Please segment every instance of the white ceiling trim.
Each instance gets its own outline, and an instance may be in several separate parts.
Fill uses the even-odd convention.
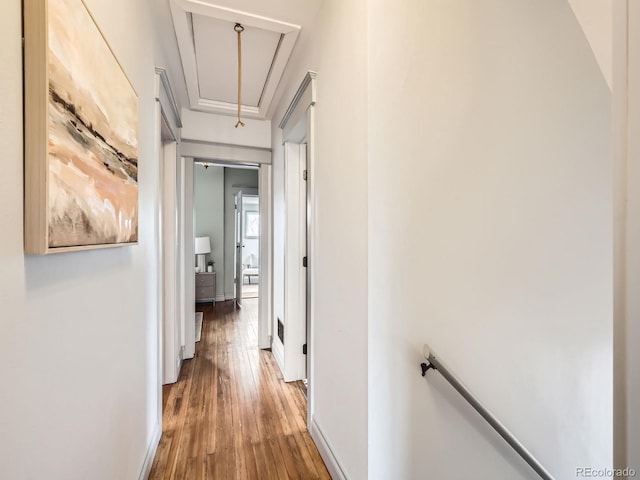
[[[173,119],[175,124],[178,128],[182,128],[182,124],[180,110],[174,96],[172,87],[168,77],[167,70],[160,67],[156,67],[155,70],[159,78],[162,88],[158,84],[156,95],[156,100],[160,101],[162,105],[168,106],[173,114]]]
[[[231,103],[202,98],[200,94],[196,56],[191,20],[191,14],[196,14],[275,32],[282,35],[282,39],[274,60],[258,107],[242,105],[243,117],[264,119],[273,100],[277,87],[293,49],[301,28],[300,26],[279,21],[256,15],[206,3],[198,0],[171,0],[170,4],[183,67],[189,100],[191,108],[200,111],[232,115],[237,112],[237,103]]]
[[[180,156],[189,157],[210,161],[217,161],[260,165],[272,163],[272,155],[270,149],[255,148],[225,144],[219,144],[207,142],[200,142],[187,140],[180,143]]]
[[[315,81],[317,76],[316,72],[311,70],[306,73],[304,78],[294,96],[290,104],[284,114],[279,126],[283,130],[287,128],[292,117],[294,118],[292,124],[296,124],[309,107],[315,105],[316,101],[316,88]],[[308,88],[310,84],[311,88]]]

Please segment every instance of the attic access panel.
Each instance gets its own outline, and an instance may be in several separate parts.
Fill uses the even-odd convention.
[[[237,38],[233,29],[234,23],[241,23],[245,28],[243,35],[243,117],[265,119],[300,30],[298,26],[194,0],[171,0],[171,7],[191,108],[195,110],[232,115],[237,112]]]
[[[195,42],[194,41],[200,96],[205,99],[233,104],[237,102],[237,82],[235,81],[237,69],[237,35],[233,28],[234,23],[200,15],[193,15],[192,19]],[[243,105],[255,107],[259,107],[263,92],[268,80],[272,64],[276,56],[282,36],[280,33],[247,26],[242,35]]]

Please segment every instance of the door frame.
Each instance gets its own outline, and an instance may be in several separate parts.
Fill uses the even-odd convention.
[[[180,171],[178,149],[182,124],[166,71],[160,67],[155,69],[156,131],[156,156],[158,164],[157,215],[157,227],[156,236],[158,240],[157,261],[158,275],[157,282],[158,294],[157,298],[158,312],[158,351],[160,388],[159,392],[160,420],[162,415],[162,384],[176,382],[183,357],[183,337],[182,332],[184,322],[182,304],[184,300],[181,294],[182,287],[179,273],[181,268],[179,228],[177,224],[180,216],[180,187],[179,183]]]
[[[150,342],[147,357],[150,367],[149,371],[151,375],[148,379],[149,392],[156,392],[156,416],[147,452],[141,469],[140,478],[146,478],[149,474],[152,464],[162,433],[162,420],[163,416],[162,397],[164,354],[164,304],[163,295],[165,278],[163,253],[164,245],[163,239],[164,191],[164,183],[163,166],[165,157],[168,153],[163,144],[163,125],[170,133],[169,137],[173,136],[176,146],[179,141],[179,133],[182,126],[178,108],[172,93],[171,87],[166,71],[161,68],[156,68],[154,82],[154,98],[155,102],[154,115],[154,158],[157,163],[155,182],[155,196],[153,200],[155,221],[154,226],[154,235],[157,240],[156,244],[152,246],[155,250],[155,265],[149,267],[156,275],[156,301],[155,310],[156,318],[148,337]],[[153,366],[155,362],[155,372]]]
[[[259,185],[258,190],[255,194],[260,195],[260,266],[258,308],[258,348],[263,349],[271,348],[272,328],[272,309],[273,249],[273,219],[271,207],[273,203],[271,149],[265,148],[197,141],[183,140],[180,145],[180,154],[193,164],[195,158],[213,164],[232,168],[246,166],[258,167]],[[193,203],[193,185],[187,193]],[[250,189],[243,187],[243,192],[250,193]],[[187,336],[187,342],[191,343],[191,337]],[[186,235],[190,232],[182,232]],[[193,339],[195,346],[195,335]],[[188,270],[185,275],[189,274]]]
[[[306,203],[307,211],[307,266],[306,270],[307,286],[306,290],[307,356],[307,426],[313,437],[314,395],[315,390],[314,377],[314,335],[315,317],[314,313],[315,297],[315,285],[313,277],[316,255],[315,251],[316,237],[316,230],[315,226],[317,220],[315,190],[315,108],[317,95],[316,90],[316,81],[317,73],[313,71],[308,71],[303,79],[284,115],[278,126],[282,131],[282,141],[292,143],[307,144],[307,199]]]
[[[181,250],[182,254],[180,274],[182,311],[184,320],[182,324],[181,334],[184,342],[183,347],[183,359],[189,359],[195,357],[195,273],[194,269],[195,263],[195,226],[193,210],[194,194],[194,162],[193,158],[181,156],[180,189],[181,193],[180,206],[180,227]]]
[[[180,345],[177,304],[179,300],[179,280],[175,271],[176,263],[172,267],[166,260],[166,249],[171,248],[174,260],[177,264],[178,238],[177,228],[168,224],[170,211],[175,211],[177,216],[177,172],[179,133],[182,124],[166,71],[160,68],[155,69],[155,98],[156,156],[158,168],[156,206],[157,268],[158,355],[159,401],[159,417],[160,423],[162,418],[162,392],[161,387],[167,376],[178,376],[172,369],[167,369],[165,363],[168,343]],[[165,293],[168,290],[173,293],[167,301]],[[180,352],[172,351],[170,355],[178,357]],[[174,334],[177,338],[165,338]],[[166,168],[173,164],[174,170]],[[174,276],[169,275],[173,270]]]
[[[242,221],[243,211],[243,191],[241,187],[237,192],[234,192],[234,228],[235,242],[234,260],[235,294],[235,301],[237,306],[242,308],[242,291],[243,277],[242,272],[243,258],[243,243],[244,235]]]

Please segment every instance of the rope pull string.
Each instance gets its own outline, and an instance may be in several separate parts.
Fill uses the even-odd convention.
[[[237,122],[235,125],[235,129],[239,126],[245,127],[245,123],[241,121],[241,109],[242,69],[242,47],[241,34],[245,29],[240,23],[236,23],[233,30],[237,33],[238,55],[238,103]]]

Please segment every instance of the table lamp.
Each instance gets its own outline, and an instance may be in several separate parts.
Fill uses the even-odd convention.
[[[205,255],[211,252],[210,238],[208,237],[195,237],[195,253],[197,256],[197,272],[200,273],[205,272]]]

